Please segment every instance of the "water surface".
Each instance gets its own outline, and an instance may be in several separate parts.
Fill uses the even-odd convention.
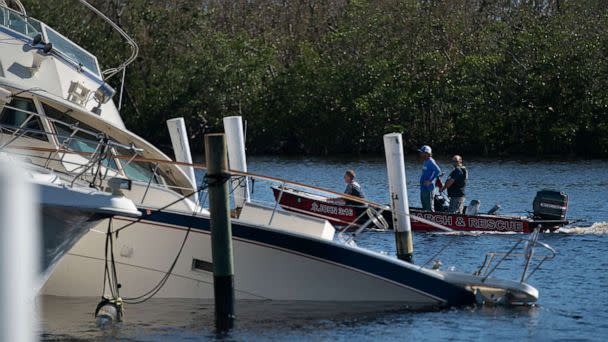
[[[565,191],[570,197],[569,216],[585,221],[556,233],[542,235],[541,239],[559,251],[557,257],[543,266],[528,282],[540,290],[539,304],[531,307],[466,307],[427,312],[415,312],[379,305],[349,305],[329,303],[241,302],[237,304],[237,328],[224,339],[233,340],[401,340],[424,341],[448,340],[463,341],[511,340],[556,341],[604,341],[608,333],[608,222],[607,179],[608,161],[553,161],[549,162],[474,160],[466,162],[470,175],[467,198],[481,200],[481,210],[487,210],[497,203],[501,204],[503,213],[525,214],[532,209],[532,201],[537,190],[548,188]],[[156,299],[140,305],[126,306],[126,321],[112,329],[102,330],[95,326],[92,315],[97,299],[43,297],[39,299],[44,340],[131,340],[135,341],[206,340],[217,338],[213,333],[213,305],[210,301]],[[248,159],[250,171],[329,188],[340,192],[345,188],[341,177],[346,169],[354,168],[368,198],[383,203],[388,202],[386,167],[382,159],[289,159],[273,157],[257,157]],[[416,263],[424,263],[443,247],[450,245],[439,257],[444,267],[472,273],[481,263],[486,252],[507,249],[512,243],[513,234],[414,234]],[[381,253],[395,255],[394,237],[391,233],[374,232],[361,235],[356,243]],[[416,161],[407,159],[406,168],[411,205],[419,205],[417,182],[421,165]],[[268,184],[257,182],[254,189],[254,198],[272,203],[272,196]],[[498,271],[504,276],[518,277],[522,262],[514,269]],[[439,165],[449,173],[449,163],[438,157]]]

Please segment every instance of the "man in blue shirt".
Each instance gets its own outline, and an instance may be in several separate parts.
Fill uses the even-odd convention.
[[[432,157],[432,150],[430,146],[424,145],[419,150],[421,158],[424,160],[423,163],[422,173],[420,179],[420,196],[423,210],[430,211],[434,211],[434,198],[435,180],[440,174],[441,170],[435,161]]]

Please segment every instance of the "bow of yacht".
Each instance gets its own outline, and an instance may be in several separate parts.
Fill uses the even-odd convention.
[[[5,198],[4,204],[10,207],[18,205],[18,199],[24,196],[23,191],[31,193],[25,201],[26,208],[16,207],[3,209],[3,214],[8,215],[3,220],[15,215],[22,217],[17,219],[17,226],[24,216],[29,216],[35,226],[40,228],[35,235],[41,242],[34,241],[33,245],[41,248],[35,253],[40,256],[40,271],[35,285],[37,290],[42,287],[59,262],[67,253],[91,228],[113,216],[138,217],[140,213],[135,206],[132,201],[123,196],[116,196],[90,188],[82,184],[72,184],[46,169],[27,164],[6,153],[0,153],[0,163],[3,171],[2,180],[2,186]],[[20,180],[25,182],[30,190],[13,190],[14,183]],[[15,203],[10,199],[16,199]]]

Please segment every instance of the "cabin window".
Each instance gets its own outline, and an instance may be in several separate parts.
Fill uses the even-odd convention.
[[[59,145],[74,151],[89,153],[95,152],[99,143],[99,137],[102,134],[97,130],[77,120],[63,112],[43,103],[43,108],[46,114],[51,120],[56,132],[56,135]],[[116,170],[118,169],[114,158],[106,158],[102,165]]]
[[[15,130],[19,130],[18,135],[25,131],[24,136],[41,140],[48,141],[40,119],[37,115],[31,114],[36,112],[35,105],[31,99],[19,98],[14,98],[7,106],[13,107],[19,110],[5,107],[0,116],[0,123],[3,129],[8,128],[11,132]]]
[[[0,8],[0,25],[7,26],[6,19],[7,21],[7,10],[5,8],[1,7]]]
[[[160,178],[156,169],[155,173],[155,165],[145,162],[131,162],[123,168],[124,171],[127,176],[132,179],[141,181],[148,182],[152,179],[152,182],[156,184],[161,184]]]
[[[128,178],[137,181],[146,182],[150,182],[154,184],[163,184],[158,168],[154,164],[146,162],[122,160],[122,167],[125,174]],[[118,155],[128,156],[133,154],[123,149],[118,149]]]
[[[31,17],[29,17],[28,16],[27,21],[37,32],[42,32],[42,25],[40,21]]]

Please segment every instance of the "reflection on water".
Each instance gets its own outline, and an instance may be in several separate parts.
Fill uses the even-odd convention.
[[[541,235],[541,240],[553,246],[558,252],[557,257],[544,265],[529,281],[540,290],[539,304],[532,307],[468,307],[426,312],[413,312],[384,304],[362,305],[349,305],[330,303],[238,302],[236,329],[224,339],[231,340],[408,340],[425,341],[448,340],[539,340],[604,340],[608,333],[608,257],[608,202],[605,195],[608,183],[604,179],[608,163],[603,161],[551,162],[511,162],[474,160],[466,162],[470,172],[467,199],[479,199],[482,203],[482,210],[491,208],[495,202],[500,202],[505,213],[525,214],[532,209],[532,201],[537,190],[549,187],[567,192],[570,198],[569,217],[587,220],[578,227],[565,228],[556,233]],[[44,340],[105,340],[110,339],[152,341],[213,339],[213,306],[209,301],[156,299],[141,305],[126,306],[125,322],[112,329],[102,331],[95,326],[92,312],[99,298],[74,298],[42,297],[40,301]],[[345,169],[354,168],[368,198],[387,203],[387,176],[383,159],[362,160],[280,159],[272,157],[249,158],[250,171],[329,188],[341,192],[344,187],[342,176]],[[450,245],[439,257],[445,270],[450,267],[462,272],[473,272],[480,266],[486,252],[508,249],[519,234],[414,234],[415,263],[424,263],[443,247]],[[358,245],[388,255],[395,255],[394,235],[389,232],[375,232],[361,235],[357,240]],[[420,166],[416,160],[408,160],[406,166],[411,205],[419,205],[417,182]],[[268,183],[256,182],[253,197],[272,203],[273,199]],[[521,260],[513,260],[513,269],[499,271],[501,277],[518,278],[523,266]],[[448,159],[436,158],[444,171],[449,171]]]
[[[386,304],[362,305],[326,303],[254,302],[237,302],[236,328],[227,336],[216,336],[213,331],[213,306],[211,302],[199,300],[155,299],[141,305],[128,307],[125,321],[105,330],[96,327],[91,313],[93,301],[89,298],[42,297],[40,301],[43,315],[43,339],[48,341],[71,340],[130,340],[134,341],[207,340],[215,339],[241,341],[258,340],[307,340],[403,340],[432,341],[452,339],[457,340],[520,340],[524,339],[541,340],[560,338],[567,340],[600,340],[607,329],[606,322],[591,323],[584,313],[548,306],[512,307],[476,306],[435,311],[416,312],[399,309]],[[576,329],[592,325],[593,329],[581,331]]]
[[[109,337],[123,339],[160,340],[170,338],[213,338],[214,314],[212,301],[204,300],[164,299],[153,299],[141,305],[128,306],[125,321],[105,330],[96,327],[92,313],[92,298],[68,298],[48,296],[42,296],[39,301],[42,312],[45,333],[44,337],[48,340],[75,337],[86,339]],[[335,303],[313,302],[257,301],[238,301],[236,306],[237,316],[237,327],[232,337],[242,337],[246,339],[263,336],[285,337],[291,335],[325,334],[325,330],[330,331],[340,325],[346,326],[369,322],[374,322],[384,317],[390,317],[396,314],[408,314],[412,312],[391,303]]]

